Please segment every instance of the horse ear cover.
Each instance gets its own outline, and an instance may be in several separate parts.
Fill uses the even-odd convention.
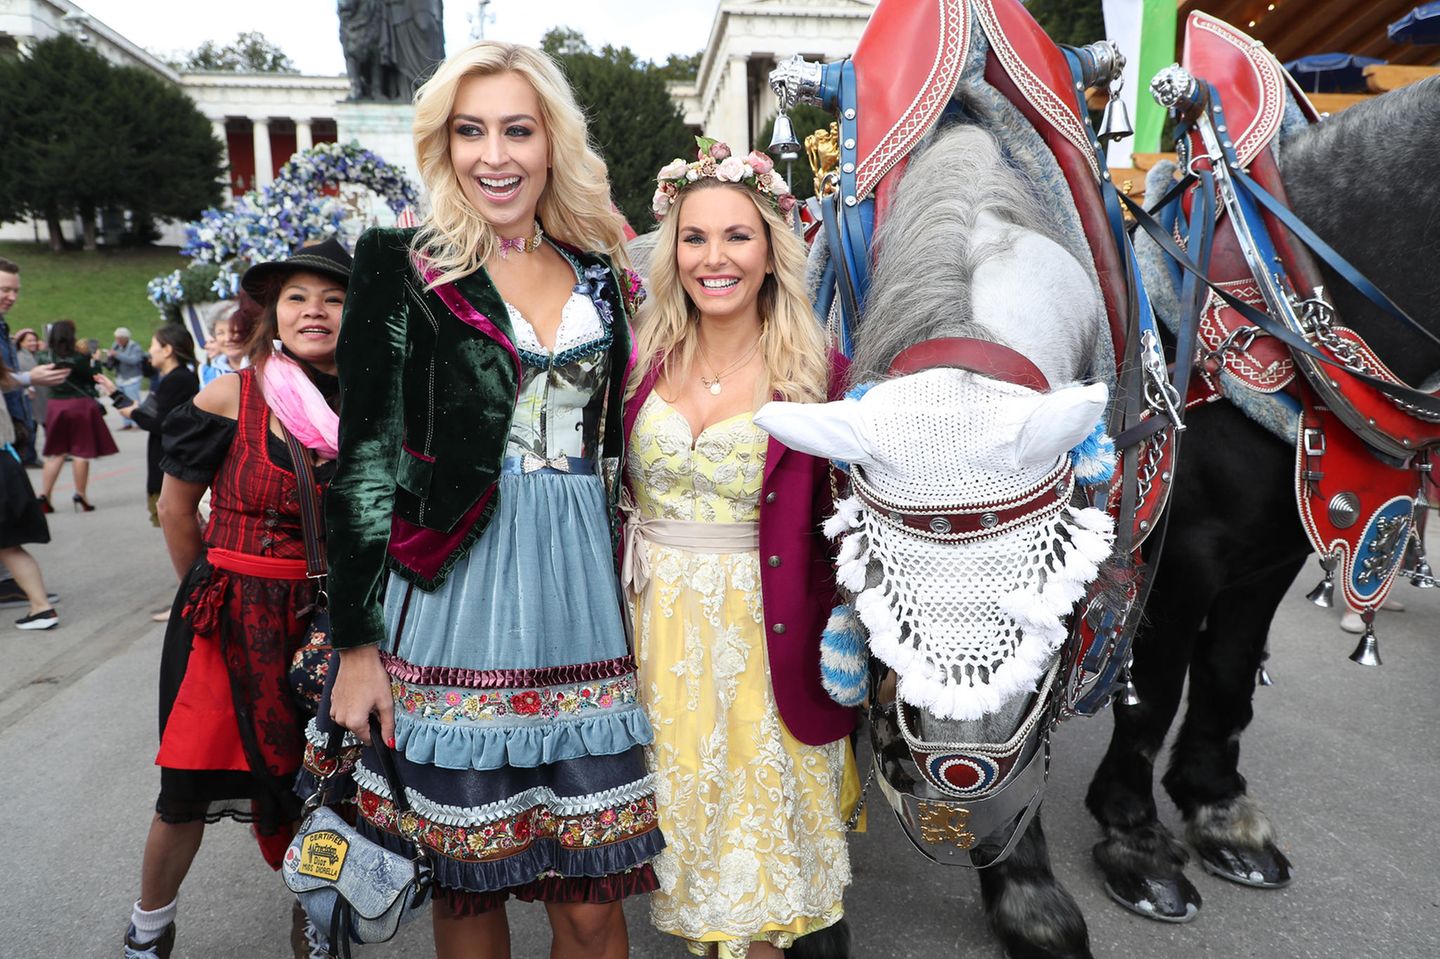
[[[869,466],[875,464],[869,430],[857,399],[847,399],[825,403],[798,403],[773,401],[762,405],[753,418],[757,425],[790,449],[818,457]]]
[[[1104,412],[1108,397],[1108,389],[1102,382],[1087,385],[1060,388],[1038,396],[1029,404],[1016,425],[1016,442],[1012,451],[1013,466],[1018,469],[1051,463],[1062,454],[1066,454],[1090,437]]]

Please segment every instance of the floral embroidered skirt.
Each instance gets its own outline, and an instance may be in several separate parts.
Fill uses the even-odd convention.
[[[664,846],[643,751],[653,734],[637,696],[636,670],[625,635],[603,486],[596,476],[538,473],[502,476],[497,509],[488,527],[438,590],[429,594],[394,576],[387,587],[385,665],[392,678],[401,777],[410,793],[413,810],[425,821],[422,836],[453,909],[466,914],[486,911],[512,896],[530,901],[607,902],[655,888],[650,861]],[[363,752],[355,773],[363,829],[392,848],[401,849],[388,788],[372,756]]]
[[[825,928],[842,917],[842,891],[851,879],[844,818],[859,800],[859,784],[847,739],[816,747],[796,741],[783,726],[772,692],[763,623],[758,556],[754,551],[716,554],[646,543],[651,578],[633,603],[641,694],[656,734],[652,751],[661,826],[668,844],[654,864],[660,888],[651,898],[653,924],[660,930],[686,939],[692,952],[703,955],[707,943],[717,943],[719,959],[745,957],[752,939],[787,949],[797,937]]]

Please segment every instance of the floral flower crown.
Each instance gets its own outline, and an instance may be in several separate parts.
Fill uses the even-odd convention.
[[[734,155],[728,145],[710,138],[697,136],[697,160],[690,163],[678,157],[661,169],[657,176],[657,188],[652,199],[652,209],[657,221],[664,220],[683,188],[704,178],[714,178],[722,182],[742,184],[770,201],[781,217],[790,225],[794,225],[794,210],[798,202],[783,178],[775,169],[773,160],[761,151],[753,151],[743,159]]]

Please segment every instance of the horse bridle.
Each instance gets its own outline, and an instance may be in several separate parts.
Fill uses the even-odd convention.
[[[880,786],[915,849],[933,861],[985,868],[1005,860],[1039,808],[1048,775],[1053,708],[1061,662],[1056,660],[1011,738],[1004,744],[927,742],[911,730],[903,700],[871,706],[871,745]],[[1022,492],[995,502],[920,507],[888,501],[864,480],[861,466],[851,467],[853,492],[877,519],[919,537],[947,543],[976,542],[1052,516],[1069,504],[1076,484],[1068,456],[1044,477]],[[959,369],[1036,391],[1049,391],[1049,381],[1031,360],[1003,344],[966,337],[945,337],[922,341],[900,352],[887,371],[893,378],[940,368]],[[940,778],[946,767],[958,764],[980,771],[982,782],[964,791]]]

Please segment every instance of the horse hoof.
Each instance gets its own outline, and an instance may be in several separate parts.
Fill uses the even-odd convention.
[[[1202,903],[1200,893],[1181,872],[1173,877],[1149,877],[1130,874],[1109,876],[1104,885],[1105,891],[1119,905],[1146,918],[1169,923],[1184,923],[1192,921],[1197,915]]]
[[[1290,862],[1274,843],[1267,842],[1261,850],[1210,843],[1197,844],[1195,850],[1203,869],[1212,875],[1242,885],[1258,888],[1277,889],[1289,885],[1293,878]]]

